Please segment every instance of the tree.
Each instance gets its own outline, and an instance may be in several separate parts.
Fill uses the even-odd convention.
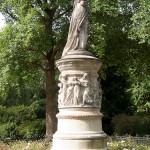
[[[2,12],[6,19],[7,25],[0,33],[0,48],[2,61],[2,65],[5,71],[7,68],[10,76],[12,71],[15,77],[21,71],[23,77],[30,73],[36,74],[40,73],[44,79],[37,78],[41,81],[45,80],[46,98],[46,135],[51,138],[56,129],[57,120],[55,115],[57,111],[55,71],[57,71],[54,64],[56,57],[58,60],[66,42],[69,23],[70,13],[72,9],[71,4],[68,0],[17,0],[1,0],[0,5],[0,12]],[[137,40],[133,41],[127,37],[132,23],[130,19],[135,13],[139,5],[138,1],[132,0],[119,1],[115,0],[107,1],[95,0],[90,2],[90,11],[89,15],[90,25],[90,33],[88,49],[94,53],[99,57],[103,59],[104,64],[103,66],[104,74],[106,69],[112,66],[118,67],[114,74],[119,74],[130,73],[130,70],[135,70],[134,72],[136,75],[148,73],[149,69],[149,53],[147,43],[139,44]],[[33,83],[38,81],[31,80]],[[31,75],[28,79],[33,77]],[[45,73],[41,73],[42,70]]]
[[[134,15],[132,17],[132,23],[130,33],[130,38],[132,39],[136,39],[141,43],[148,43],[146,44],[150,45],[150,1],[148,0],[139,0],[138,3],[139,6],[138,6],[137,10],[136,10]]]
[[[130,87],[127,91],[131,93],[131,99],[134,103],[134,104],[137,108],[137,112],[141,114],[148,114],[149,116],[150,112],[150,75],[145,75],[144,79],[143,77],[141,78],[140,76],[136,76],[136,74],[134,74],[134,70],[131,70],[130,79],[131,86]]]
[[[21,67],[26,75],[28,71],[43,70],[45,75],[46,89],[46,137],[51,138],[53,134],[56,130],[57,121],[56,116],[57,107],[56,94],[55,69],[55,63],[54,65],[56,54],[62,51],[65,42],[64,42],[68,25],[68,15],[70,12],[70,4],[67,0],[65,1],[58,1],[52,0],[54,1],[44,0],[15,0],[17,1],[2,0],[0,3],[0,10],[5,17],[7,25],[1,32],[0,40],[1,54],[3,58],[3,67],[7,65],[9,69],[7,70],[13,70],[16,74],[19,73],[19,70]]]
[[[140,44],[138,40],[132,40],[128,38],[128,37],[132,23],[132,22],[131,18],[135,15],[137,10],[140,6],[139,7],[139,2],[134,0],[117,1],[113,0],[114,1],[106,1],[104,2],[100,1],[96,1],[95,4],[93,3],[91,16],[93,16],[92,19],[95,24],[94,30],[97,31],[92,34],[94,37],[92,40],[91,50],[96,49],[96,54],[103,59],[105,65],[109,66],[113,66],[114,65],[118,66],[118,73],[128,72],[130,67],[131,68],[137,70],[138,75],[139,74],[144,72],[148,74],[149,70],[149,58],[150,54],[149,47],[146,43]],[[98,42],[101,43],[102,47],[99,46]],[[100,36],[97,35],[99,34]]]
[[[95,1],[95,4],[93,3],[91,15],[92,25],[94,33],[93,32],[94,38],[91,38],[92,43],[90,48],[98,56],[103,59],[103,65],[101,77],[103,78],[102,83],[102,88],[104,93],[102,109],[106,115],[106,117],[110,117],[109,123],[106,124],[110,124],[110,120],[112,119],[112,116],[118,113],[132,113],[130,112],[138,113],[135,111],[147,113],[149,112],[149,89],[150,57],[150,51],[149,47],[148,42],[141,42],[136,38],[129,38],[129,34],[130,32],[130,37],[134,37],[136,34],[136,32],[131,32],[131,27],[138,32],[142,32],[143,29],[137,29],[141,27],[142,23],[148,22],[148,15],[149,11],[147,11],[145,15],[142,13],[143,20],[139,20],[142,22],[136,22],[137,26],[134,26],[133,21],[134,16],[137,16],[137,12],[143,7],[149,8],[149,6],[141,6],[139,2],[134,0],[116,1],[107,1],[103,2],[101,1]],[[146,25],[145,31],[149,33],[149,26]],[[114,109],[118,106],[123,109]],[[123,83],[129,83],[128,87]],[[122,106],[127,106],[128,105],[129,109],[124,109],[127,108]],[[148,0],[144,2],[148,4]],[[122,101],[123,105],[120,105]],[[108,129],[110,130],[110,125]],[[111,130],[107,132],[112,132]]]

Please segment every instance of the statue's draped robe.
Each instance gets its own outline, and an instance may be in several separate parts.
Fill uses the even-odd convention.
[[[83,6],[79,3],[77,3],[74,8],[71,19],[69,31],[68,36],[67,42],[63,52],[62,57],[64,57],[69,51],[74,50],[84,50],[86,46],[88,34],[88,21],[87,14],[88,16],[87,9],[87,5]]]

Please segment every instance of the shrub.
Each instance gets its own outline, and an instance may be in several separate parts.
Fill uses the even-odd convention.
[[[19,132],[19,136],[24,138],[27,139],[25,138],[30,139],[36,139],[43,138],[45,133],[45,120],[43,119],[38,119],[34,121],[29,121],[24,124],[21,124],[18,128]]]
[[[13,139],[17,137],[19,134],[18,135],[19,131],[18,132],[17,127],[15,123],[11,122],[3,124],[0,125],[0,137],[3,138],[8,138],[8,137]]]
[[[125,114],[121,114],[117,116],[112,119],[112,126],[113,124],[115,134],[122,135],[128,134],[131,135],[138,135],[142,136],[145,135],[150,134],[150,127],[149,129],[150,123],[150,117],[144,116],[136,116],[138,115],[133,116],[129,116]]]
[[[36,112],[35,114],[34,110],[30,109],[30,107],[22,105],[18,106],[14,106],[6,108],[6,107],[1,106],[0,109],[0,113],[1,123],[12,122],[16,122],[18,124],[22,123],[27,120],[32,120],[36,118]]]
[[[6,108],[5,106],[0,106],[0,138],[37,138],[40,136],[44,136],[45,132],[45,109],[44,100],[40,100],[42,101],[35,101],[34,103],[29,106],[19,105],[21,106],[14,106]]]

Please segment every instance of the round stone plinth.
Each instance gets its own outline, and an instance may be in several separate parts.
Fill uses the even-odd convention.
[[[68,135],[68,139],[66,139],[63,137],[58,138],[57,135],[55,135],[53,143],[53,146],[51,150],[108,150],[107,146],[106,142],[107,143],[106,135],[104,134],[98,134],[100,135],[95,138],[94,136],[93,136],[89,134],[85,136],[81,135],[78,135],[76,139],[73,135],[69,137]]]
[[[69,55],[64,58],[57,61],[56,60],[56,65],[62,74],[62,72],[63,72],[74,74],[75,72],[75,75],[77,71],[82,72],[80,73],[86,72],[97,73],[97,72],[100,68],[102,64],[101,60],[95,57],[87,55]]]
[[[107,146],[106,142],[107,138],[106,134],[102,131],[102,125],[101,120],[103,115],[100,112],[98,108],[84,108],[80,107],[82,108],[66,108],[60,109],[60,111],[58,115],[57,114],[58,122],[58,129],[53,138],[53,145],[52,150],[107,150]]]

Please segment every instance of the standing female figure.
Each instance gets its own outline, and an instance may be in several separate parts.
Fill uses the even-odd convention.
[[[68,36],[67,42],[65,47],[63,51],[62,57],[64,57],[69,51],[74,50],[85,50],[87,42],[88,34],[88,9],[87,0],[75,0],[74,3],[74,8],[71,19],[69,31]]]

